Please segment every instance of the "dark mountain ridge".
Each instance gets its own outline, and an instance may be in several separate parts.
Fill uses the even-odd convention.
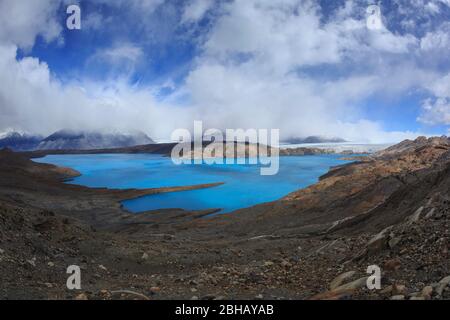
[[[5,148],[9,148],[15,151],[26,151],[35,150],[41,141],[43,137],[38,135],[34,135],[12,131],[2,135],[0,138],[0,149]]]
[[[155,142],[144,133],[139,131],[123,132],[113,132],[70,130],[61,130],[52,134],[45,138],[41,136],[15,132],[11,132],[4,134],[0,141],[0,148],[9,148],[15,151],[53,150],[83,150],[100,149],[119,148],[132,147],[142,145],[152,144]]]
[[[63,149],[70,150],[85,150],[103,148],[110,148],[129,147],[138,145],[142,145],[154,143],[155,142],[144,133],[139,131],[135,131],[131,133],[114,132],[86,131],[61,130],[54,133],[41,141],[38,146],[38,149],[43,150],[59,150]]]
[[[307,137],[291,137],[287,139],[284,140],[283,143],[296,144],[307,144],[326,143],[342,143],[347,142],[346,140],[338,137],[330,137],[332,138],[317,136],[309,136]]]

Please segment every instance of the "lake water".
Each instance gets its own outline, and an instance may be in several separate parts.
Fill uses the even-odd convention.
[[[149,188],[185,186],[221,182],[226,184],[212,188],[151,195],[136,199],[123,201],[125,208],[132,212],[137,212],[167,208],[180,208],[192,210],[220,208],[222,213],[230,212],[238,209],[276,200],[294,191],[308,186],[317,182],[319,177],[327,172],[330,167],[350,162],[341,160],[339,155],[298,156],[288,157],[280,157],[280,169],[278,174],[273,176],[261,176],[259,165],[197,165],[191,164],[177,165],[173,164],[170,158],[157,155],[143,154],[101,154],[99,155],[50,155],[33,161],[73,168],[83,174],[67,183],[91,187],[124,188]]]

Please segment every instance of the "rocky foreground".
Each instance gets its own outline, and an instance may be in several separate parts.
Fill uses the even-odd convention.
[[[450,219],[450,139],[444,137],[404,142],[351,164],[334,168],[315,185],[293,193],[278,201],[220,216],[209,216],[212,211],[190,212],[179,210],[164,210],[132,215],[122,209],[118,201],[146,194],[171,190],[120,190],[92,189],[64,184],[63,180],[78,174],[70,170],[31,162],[27,156],[4,151],[0,152],[0,298],[7,299],[264,299],[450,299],[449,223]],[[66,269],[71,264],[80,265],[82,272],[82,290],[69,291],[66,287]],[[378,265],[382,271],[381,290],[369,290],[366,286],[368,265]]]

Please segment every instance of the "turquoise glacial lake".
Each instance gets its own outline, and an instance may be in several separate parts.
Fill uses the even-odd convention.
[[[217,164],[213,165],[199,164],[189,164],[175,165],[168,157],[146,154],[100,154],[98,155],[50,155],[33,161],[72,168],[83,174],[67,183],[93,187],[102,187],[123,189],[128,188],[152,188],[182,186],[223,182],[225,184],[215,187],[206,189],[176,192],[151,195],[123,202],[124,207],[128,210],[136,213],[144,211],[168,208],[181,208],[189,210],[212,209],[222,209],[221,214],[262,203],[276,200],[283,197],[292,192],[316,183],[321,175],[327,173],[330,167],[344,164],[350,162],[339,159],[341,155],[327,155],[280,157],[280,166],[278,174],[271,176],[260,176],[260,165]]]

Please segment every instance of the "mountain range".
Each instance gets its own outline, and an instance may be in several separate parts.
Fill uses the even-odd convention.
[[[341,138],[337,137],[330,138],[318,136],[310,136],[306,137],[291,137],[283,141],[283,143],[294,144],[307,144],[326,143],[340,143],[347,142],[347,141]]]
[[[123,132],[78,131],[72,130],[60,130],[46,137],[20,132],[12,131],[0,135],[0,148],[9,148],[15,151],[50,150],[84,150],[128,147],[140,145],[151,144],[155,142],[141,131]]]
[[[11,132],[4,133],[0,135],[0,149],[7,148],[17,151],[24,151],[35,150],[41,141],[42,141],[43,137],[38,135],[32,135],[25,133],[13,131]]]

